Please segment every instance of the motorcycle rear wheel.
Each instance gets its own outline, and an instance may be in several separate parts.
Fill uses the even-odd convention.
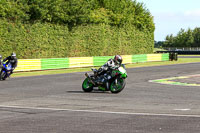
[[[84,92],[91,92],[92,91],[94,86],[92,85],[94,84],[90,83],[88,78],[87,78],[83,81],[82,86],[82,88]]]

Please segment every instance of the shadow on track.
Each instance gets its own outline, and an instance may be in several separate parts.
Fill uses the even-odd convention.
[[[86,94],[91,93],[103,93],[107,94],[111,92],[106,91],[102,91],[94,90],[92,92],[88,92],[80,91],[65,91],[68,93],[88,93]]]

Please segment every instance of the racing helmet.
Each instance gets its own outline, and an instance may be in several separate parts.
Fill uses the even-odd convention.
[[[121,65],[121,64],[123,60],[121,56],[119,55],[115,55],[114,60],[117,65]]]
[[[11,57],[12,59],[16,59],[16,53],[12,52],[14,53],[11,53]]]

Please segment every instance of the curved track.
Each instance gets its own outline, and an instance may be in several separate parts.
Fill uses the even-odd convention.
[[[149,133],[167,133],[171,132],[178,133],[186,133],[190,132],[195,133],[200,133],[200,87],[167,85],[163,84],[149,82],[149,80],[167,78],[177,76],[182,76],[200,74],[200,63],[193,63],[189,64],[175,65],[155,67],[148,67],[127,69],[128,75],[127,84],[124,90],[118,94],[111,94],[111,93],[95,91],[91,93],[83,93],[81,89],[81,85],[84,78],[84,73],[77,73],[41,76],[28,77],[12,78],[6,81],[0,81],[0,132],[13,133],[31,132],[34,133],[65,133],[128,133],[132,132]]]

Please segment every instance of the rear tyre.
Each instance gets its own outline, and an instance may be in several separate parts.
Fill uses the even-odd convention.
[[[83,81],[82,86],[82,88],[84,92],[91,92],[92,91],[94,86],[92,85],[94,84],[90,83],[88,78],[87,78]]]
[[[117,85],[114,80],[113,82],[112,82],[110,86],[110,91],[113,93],[117,93],[121,92],[124,88],[126,84],[126,83],[125,79],[121,78],[119,79],[117,79]]]

